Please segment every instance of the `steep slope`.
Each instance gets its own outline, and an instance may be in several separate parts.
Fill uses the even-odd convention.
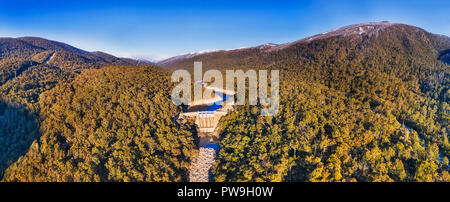
[[[148,63],[131,59],[120,58],[101,52],[88,52],[63,43],[36,37],[23,37],[19,38],[0,38],[0,93],[0,98],[11,103],[30,105],[37,102],[40,94],[41,93],[52,88],[59,82],[68,82],[80,72],[80,69],[99,68],[108,65],[147,65]]]
[[[18,38],[0,38],[0,59],[11,60],[42,62],[46,59],[47,64],[58,67],[75,69],[84,68],[99,67],[112,64],[123,65],[132,65],[137,64],[138,61],[127,59],[118,58],[108,54],[100,52],[88,52],[60,42],[45,39],[37,37],[22,37]],[[53,56],[51,59],[46,56]]]
[[[420,28],[397,23],[383,22],[377,23],[371,23],[352,25],[344,27],[338,29],[302,39],[297,41],[279,45],[275,44],[266,44],[259,46],[247,48],[242,48],[234,50],[220,50],[212,52],[190,54],[172,57],[157,63],[157,65],[171,69],[191,69],[193,65],[193,61],[203,61],[205,68],[230,68],[242,66],[257,66],[270,65],[274,63],[281,62],[295,58],[300,59],[309,60],[308,55],[298,55],[302,52],[306,54],[312,50],[317,52],[320,47],[316,47],[316,45],[324,45],[329,41],[342,40],[346,40],[347,44],[342,45],[358,45],[360,50],[371,49],[370,45],[374,46],[379,45],[374,43],[377,39],[388,37],[388,43],[395,39],[401,39],[403,37],[416,37],[405,40],[420,41],[427,44],[422,44],[422,48],[426,48],[433,57],[438,58],[436,51],[440,52],[446,50],[450,45],[450,39],[445,36],[431,34]],[[405,32],[410,36],[397,36]],[[358,54],[367,54],[367,52],[362,52]],[[349,47],[341,47],[342,50]],[[349,44],[357,42],[359,44]],[[411,50],[416,52],[421,50]],[[394,44],[399,43],[396,40]],[[412,49],[417,47],[408,47]],[[388,46],[391,44],[383,44]]]
[[[64,51],[76,53],[81,55],[88,56],[89,52],[76,48],[64,43],[59,42],[37,37],[20,37],[15,39],[26,42],[36,47],[38,47],[47,50],[60,51]]]
[[[268,44],[256,47],[187,55],[163,61],[158,64],[169,69],[192,68],[194,61],[203,61],[204,69],[280,69],[280,112],[272,117],[262,117],[259,113],[260,106],[238,106],[236,111],[222,118],[218,127],[220,138],[220,150],[211,171],[216,181],[450,181],[449,168],[450,146],[448,139],[450,132],[450,66],[445,63],[450,45],[449,37],[431,34],[420,28],[396,23],[381,22],[349,26],[287,44]],[[186,181],[191,157],[198,151],[193,144],[196,136],[191,124],[181,125],[171,119],[180,111],[168,100],[173,84],[169,80],[170,73],[155,67],[110,67],[98,69],[76,70],[69,68],[50,67],[49,63],[59,64],[57,51],[47,50],[46,46],[24,41],[15,43],[5,42],[10,48],[0,48],[8,58],[22,51],[28,59],[2,61],[20,74],[16,77],[8,76],[2,88],[7,94],[5,99],[0,101],[0,118],[9,120],[19,114],[21,119],[12,120],[14,128],[0,129],[0,140],[7,143],[24,142],[0,147],[6,166],[13,163],[5,172],[3,181]],[[88,64],[92,59],[76,50],[68,50],[63,52],[83,59],[69,64]],[[93,53],[97,61],[114,61],[113,57],[100,53]],[[13,153],[15,148],[26,148],[31,144],[29,151],[18,160],[13,159],[26,152]],[[30,136],[18,136],[12,133],[36,135],[38,139],[32,145]],[[33,113],[39,113],[40,119],[34,119]]]
[[[0,110],[0,118],[3,117],[0,127],[0,175],[1,177],[4,169],[27,151],[32,141],[40,136],[38,125],[40,121],[38,115],[40,108],[38,104],[41,93],[50,90],[58,84],[72,81],[81,71],[80,69],[95,68],[99,68],[106,65],[134,65],[139,62],[131,59],[122,59],[105,53],[97,52],[91,53],[71,46],[66,44],[35,37],[25,37],[21,38],[0,38],[0,105],[2,106]]]
[[[221,149],[213,172],[216,181],[450,181],[448,162],[450,155],[450,145],[448,141],[450,116],[450,66],[445,63],[446,52],[450,47],[449,37],[431,34],[417,27],[395,23],[382,22],[353,25],[285,44],[250,48],[201,54],[160,64],[170,69],[192,69],[194,61],[203,61],[203,69],[280,69],[280,112],[274,117],[258,117],[260,106],[242,106],[221,121]]]
[[[41,138],[32,144],[28,153],[7,169],[4,176],[4,181],[187,181],[191,155],[196,152],[193,136],[192,129],[173,121],[173,117],[179,112],[179,108],[170,104],[170,91],[172,87],[168,73],[151,66],[141,67],[127,67],[119,66],[97,69],[86,70],[72,82],[59,85],[53,89],[42,94],[39,102],[41,111],[42,122],[40,128],[43,134]]]

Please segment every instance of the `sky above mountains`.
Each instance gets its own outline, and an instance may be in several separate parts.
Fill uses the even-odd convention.
[[[450,1],[383,0],[363,1],[359,0],[321,1],[267,1],[263,0],[255,1],[172,1],[99,1],[95,0],[83,1],[58,1],[0,0],[0,37],[36,36],[67,43],[88,51],[103,51],[117,56],[142,58],[154,60],[158,60],[190,52],[221,49],[232,49],[255,46],[267,43],[285,43],[316,34],[332,30],[346,25],[378,21],[387,21],[405,23],[423,28],[430,32],[450,36]]]

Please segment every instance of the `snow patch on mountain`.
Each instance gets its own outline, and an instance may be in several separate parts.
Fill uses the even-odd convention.
[[[158,62],[158,65],[163,66],[169,65],[174,62],[185,59],[191,58],[199,55],[211,53],[215,52],[230,51],[241,51],[247,49],[254,49],[256,48],[261,50],[267,52],[275,51],[284,49],[296,44],[301,43],[308,43],[315,40],[328,38],[336,36],[348,37],[353,36],[363,37],[364,36],[378,36],[379,31],[399,23],[393,23],[385,21],[380,22],[375,22],[360,24],[351,25],[336,29],[309,37],[298,40],[293,42],[281,44],[268,43],[254,47],[242,47],[237,49],[225,50],[218,50],[216,49],[212,50],[208,50],[185,54],[169,58]]]
[[[292,42],[279,45],[266,50],[267,52],[280,50],[291,46],[299,43],[310,42],[319,39],[323,39],[332,37],[337,36],[347,37],[352,36],[361,36],[365,35],[369,36],[377,36],[379,31],[391,26],[399,23],[393,23],[384,21],[382,22],[376,22],[361,24],[351,25],[347,26],[327,32],[302,39]]]

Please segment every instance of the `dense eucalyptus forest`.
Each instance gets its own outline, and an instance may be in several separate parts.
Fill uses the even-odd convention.
[[[234,69],[280,69],[280,107],[280,111],[275,117],[260,117],[258,106],[243,106],[222,120],[219,132],[222,138],[220,152],[214,169],[215,181],[449,181],[449,164],[450,145],[448,141],[450,113],[450,65],[439,58],[450,48],[450,38],[431,34],[419,28],[401,24],[379,23],[366,25],[352,26],[335,31],[349,34],[338,34],[324,37],[320,35],[284,46],[281,50],[271,46],[265,46],[235,51],[211,53],[165,64],[169,68],[179,69],[183,66],[192,67],[192,61],[204,61],[204,66],[211,69],[228,67]],[[376,28],[364,34],[351,34],[353,29],[372,27]]]
[[[420,181],[450,181],[449,169],[450,145],[448,141],[450,114],[450,66],[448,62],[450,39],[445,36],[435,35],[416,27],[400,24],[381,23],[346,27],[327,34],[315,36],[287,44],[208,53],[158,63],[154,65],[138,65],[136,61],[118,58],[101,52],[87,52],[61,43],[38,38],[0,38],[0,177],[5,181],[187,181],[190,163],[198,152],[196,126],[190,122],[182,123],[175,118],[182,108],[171,104],[170,93],[175,84],[170,81],[171,70],[192,68],[194,61],[202,61],[205,69],[257,69],[280,69],[280,110],[277,115],[269,117],[260,116],[260,106],[238,106],[235,111],[222,118],[217,131],[220,135],[220,149],[212,170],[214,181],[313,181]],[[352,29],[367,29],[355,34]]]

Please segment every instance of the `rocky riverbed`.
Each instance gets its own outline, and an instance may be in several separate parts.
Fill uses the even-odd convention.
[[[190,171],[190,182],[209,182],[210,175],[209,171],[215,159],[216,155],[216,150],[217,148],[209,146],[205,147],[200,147],[200,150],[199,155],[196,160],[192,165]]]

